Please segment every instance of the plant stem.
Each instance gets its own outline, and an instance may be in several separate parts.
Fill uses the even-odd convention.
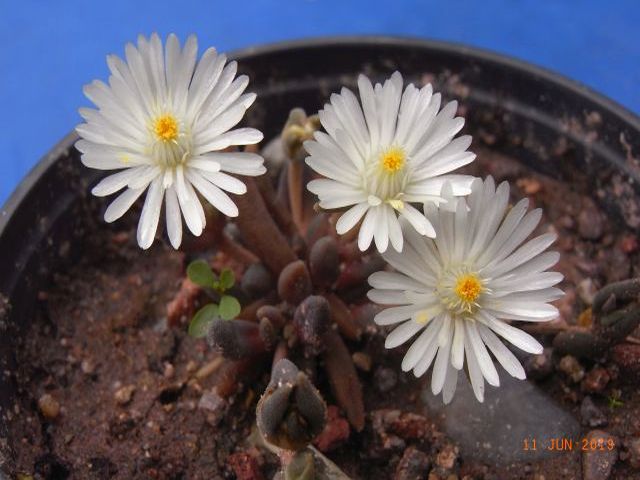
[[[287,173],[288,186],[289,202],[293,221],[295,224],[300,234],[304,234],[304,213],[303,190],[303,182],[304,166],[302,162],[293,160],[290,160]]]
[[[269,178],[265,175],[264,175],[255,179],[258,188],[262,196],[266,206],[273,218],[284,233],[291,237],[298,232],[296,224],[293,221],[291,214],[286,205],[278,196]]]
[[[247,191],[244,195],[236,197],[236,201],[239,211],[239,215],[236,219],[236,223],[242,235],[243,240],[250,249],[255,252],[265,265],[277,276],[285,266],[298,259],[269,213],[261,195],[253,179],[249,178],[245,180]]]
[[[250,251],[231,239],[223,232],[218,242],[218,248],[230,257],[235,259],[246,265],[250,265],[259,261],[259,258]]]

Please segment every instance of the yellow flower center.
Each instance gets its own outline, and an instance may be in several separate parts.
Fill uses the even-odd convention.
[[[475,302],[482,291],[482,284],[479,278],[473,274],[462,274],[457,280],[454,289],[455,294],[457,295],[460,301],[467,304]]]
[[[171,114],[167,114],[159,117],[155,120],[154,125],[154,131],[159,140],[166,142],[173,141],[177,139],[178,135],[178,124],[175,118]]]
[[[405,152],[400,148],[396,147],[392,147],[384,152],[381,157],[381,166],[384,171],[388,173],[392,174],[397,172],[403,168],[405,163]]]

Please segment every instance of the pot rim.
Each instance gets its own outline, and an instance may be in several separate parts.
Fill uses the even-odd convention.
[[[578,81],[574,80],[554,71],[511,56],[482,48],[469,46],[461,43],[408,36],[390,35],[339,35],[337,36],[318,36],[275,42],[233,50],[228,53],[228,58],[239,61],[258,56],[289,51],[341,46],[393,46],[429,49],[450,55],[471,57],[531,76],[538,77],[543,81],[551,83],[576,95],[586,97],[603,109],[608,111],[640,132],[640,117],[624,106]],[[35,185],[53,165],[64,151],[72,147],[79,136],[73,131],[65,136],[47,153],[37,162],[15,188],[0,210],[0,238],[22,202]]]

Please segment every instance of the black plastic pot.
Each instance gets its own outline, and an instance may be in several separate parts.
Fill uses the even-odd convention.
[[[488,52],[454,44],[399,38],[356,37],[305,40],[243,50],[231,56],[240,61],[240,69],[251,76],[251,90],[258,93],[258,102],[249,112],[248,123],[264,130],[267,140],[278,133],[291,107],[300,106],[315,112],[340,85],[354,86],[358,72],[381,78],[398,69],[410,81],[421,81],[426,74],[447,97],[459,99],[467,117],[466,132],[489,141],[491,150],[516,156],[536,169],[569,183],[576,191],[587,192],[628,228],[640,228],[640,161],[632,157],[640,148],[640,119],[618,105],[581,85],[534,66]],[[89,224],[101,221],[97,215],[88,218],[87,210],[89,186],[100,173],[83,167],[73,146],[76,136],[72,134],[61,141],[24,179],[0,212],[0,372],[11,372],[15,369],[14,337],[22,334],[33,316],[39,290],[48,288],[52,272],[77,258],[84,247],[83,234]],[[16,392],[11,373],[0,376],[0,437],[6,437],[5,415]]]

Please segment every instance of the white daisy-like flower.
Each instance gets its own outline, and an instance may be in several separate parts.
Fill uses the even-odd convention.
[[[76,128],[82,138],[76,144],[87,167],[103,170],[122,170],[106,177],[93,188],[92,193],[97,196],[106,196],[122,191],[107,208],[104,217],[108,223],[121,217],[143,193],[147,192],[137,231],[138,244],[144,249],[149,248],[154,241],[164,198],[168,238],[175,249],[182,241],[182,216],[190,231],[198,237],[205,227],[205,213],[196,191],[223,214],[237,217],[238,209],[226,192],[241,194],[246,192],[245,184],[230,174],[257,176],[265,172],[262,157],[253,153],[221,151],[231,146],[254,144],[262,140],[262,132],[252,128],[231,129],[240,121],[257,96],[243,93],[249,83],[245,74],[236,78],[237,64],[209,47],[197,62],[197,39],[191,35],[182,49],[176,35],[170,35],[164,48],[158,34],[153,34],[149,39],[139,35],[137,49],[132,43],[125,47],[126,62],[114,55],[108,56],[107,61],[111,74],[108,85],[98,80],[84,87],[84,93],[99,109],[82,108],[80,113],[86,122]]]
[[[525,372],[517,358],[502,342],[499,336],[525,352],[540,354],[544,348],[531,336],[508,321],[543,322],[557,318],[558,309],[549,303],[563,296],[562,290],[553,287],[564,278],[560,273],[545,271],[559,261],[558,252],[544,252],[556,239],[555,233],[545,233],[523,243],[535,229],[541,218],[541,209],[536,209],[527,213],[528,199],[523,199],[509,210],[509,185],[504,181],[496,190],[493,178],[484,181],[477,179],[472,185],[472,194],[465,199],[458,199],[455,210],[432,207],[427,209],[427,215],[439,234],[434,240],[420,236],[409,228],[404,228],[407,243],[401,253],[389,251],[382,256],[397,272],[378,272],[369,277],[369,283],[374,289],[367,294],[373,302],[393,306],[378,313],[374,321],[380,325],[398,325],[386,338],[385,347],[394,348],[408,341],[421,331],[408,350],[402,362],[402,369],[421,377],[433,363],[431,386],[434,395],[442,391],[445,403],[450,402],[455,391],[458,371],[466,365],[474,392],[480,402],[484,397],[484,379],[492,386],[499,386],[499,376],[489,351],[509,374],[519,379],[525,379]]]
[[[464,118],[455,117],[458,102],[452,101],[440,111],[441,95],[433,92],[431,84],[418,88],[411,83],[403,90],[403,80],[400,72],[396,72],[383,84],[373,86],[368,78],[362,74],[358,79],[360,102],[349,89],[343,88],[340,95],[334,93],[318,116],[327,133],[316,132],[313,140],[307,141],[304,145],[310,156],[305,160],[310,167],[325,178],[310,181],[307,188],[319,197],[321,208],[336,209],[351,207],[337,220],[336,229],[341,235],[352,229],[364,217],[358,236],[359,249],[365,251],[374,239],[379,252],[386,251],[390,240],[394,250],[401,251],[403,247],[403,236],[397,216],[405,218],[420,235],[435,237],[436,233],[431,223],[412,203],[442,203],[441,189],[444,182],[450,181],[455,195],[468,195],[473,177],[447,174],[473,161],[476,155],[466,150],[471,143],[470,135],[451,140],[463,128]]]

